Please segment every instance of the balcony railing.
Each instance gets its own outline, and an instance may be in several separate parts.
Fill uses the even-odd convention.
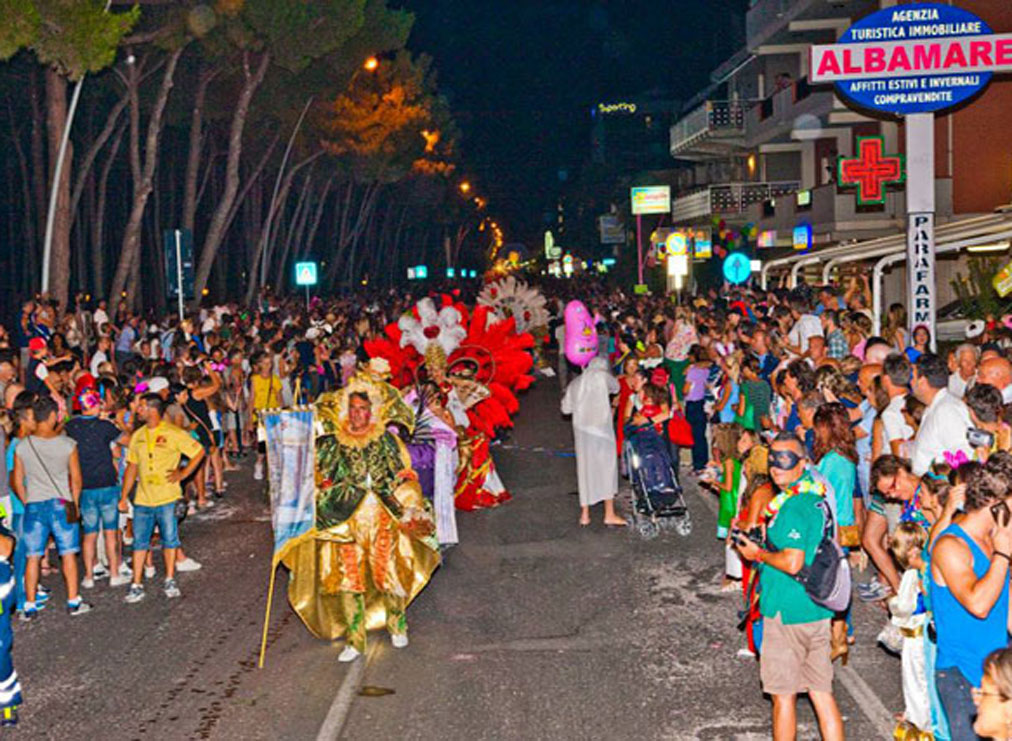
[[[754,101],[735,100],[731,101],[724,101],[707,101],[676,122],[671,129],[670,151],[673,156],[690,151],[694,145],[706,140],[715,139],[739,138],[744,134],[745,114]]]
[[[752,49],[764,42],[771,36],[784,27],[807,7],[813,4],[814,0],[752,0],[746,16],[746,35],[748,46]]]
[[[806,115],[820,119],[831,112],[836,104],[834,95],[831,89],[811,88],[807,78],[802,78],[778,89],[764,99],[756,103],[746,114],[744,143],[747,148],[753,148],[789,131]]]
[[[672,200],[672,223],[686,222],[702,217],[716,215],[734,216],[743,213],[753,204],[769,201],[797,191],[800,187],[800,181],[778,181],[774,182],[751,182],[714,185]]]

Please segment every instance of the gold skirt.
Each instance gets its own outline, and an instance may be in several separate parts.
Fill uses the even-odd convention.
[[[369,492],[361,501],[352,516],[340,524],[295,543],[281,559],[291,573],[288,592],[291,605],[312,633],[322,639],[334,640],[344,636],[352,615],[346,615],[340,597],[342,593],[364,594],[368,630],[381,629],[387,621],[384,593],[405,599],[405,606],[423,589],[441,560],[433,537],[423,539],[411,536],[401,530],[398,523],[374,493]],[[394,493],[403,506],[425,510],[418,482],[406,481]]]

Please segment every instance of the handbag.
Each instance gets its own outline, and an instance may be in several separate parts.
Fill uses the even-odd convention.
[[[69,524],[74,524],[80,522],[81,517],[78,505],[71,495],[70,499],[61,499],[64,505],[66,519]],[[25,438],[33,453],[49,479],[54,488],[58,493],[62,491],[58,485],[46,466],[42,458],[34,447],[31,436]]]
[[[694,438],[691,427],[681,412],[672,408],[670,417],[668,421],[668,435],[671,442],[676,445],[682,447],[691,447],[694,443]]]
[[[849,525],[847,526],[838,526],[838,539],[841,546],[847,548],[856,548],[861,546],[861,537],[858,525]]]
[[[754,407],[748,396],[741,392],[744,402],[744,406],[742,414],[736,413],[733,422],[739,425],[746,430],[753,431],[756,429],[754,416],[755,417]]]

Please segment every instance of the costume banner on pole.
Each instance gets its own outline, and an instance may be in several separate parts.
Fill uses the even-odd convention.
[[[261,419],[265,429],[272,526],[275,540],[274,553],[275,562],[281,558],[286,547],[301,536],[314,530],[316,517],[315,476],[315,431],[313,410],[306,409],[265,412]]]

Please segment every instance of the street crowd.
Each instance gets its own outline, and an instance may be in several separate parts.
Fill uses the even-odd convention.
[[[627,294],[589,281],[546,284],[550,320],[531,329],[545,376],[541,347],[559,345],[557,373],[576,427],[578,467],[582,467],[580,430],[604,420],[613,456],[603,477],[581,468],[581,525],[589,522],[588,507],[604,500],[607,525],[626,524],[612,503],[620,470],[631,475],[625,438],[646,426],[668,441],[676,465],[679,446],[687,448],[688,470],[720,503],[716,536],[724,550],[723,592],[742,601],[743,657],[758,658],[763,691],[772,697],[774,738],[795,737],[797,695],[809,695],[824,739],[844,738],[843,721],[833,694],[833,662],[845,663],[856,642],[850,606],[832,608],[812,594],[810,577],[832,540],[852,568],[872,574],[855,588],[855,598],[883,606],[878,644],[900,658],[895,671],[906,705],[897,709],[897,732],[941,739],[1006,738],[1012,725],[1012,655],[1008,645],[1012,470],[1012,333],[999,318],[972,323],[964,344],[935,353],[926,327],[908,332],[904,309],[894,304],[874,335],[867,283],[856,277],[845,286],[707,290],[676,303],[666,297]],[[182,595],[179,574],[213,566],[213,554],[186,550],[184,525],[227,495],[227,473],[249,456],[258,481],[265,477],[265,446],[257,421],[265,411],[302,404],[351,385],[384,345],[396,324],[419,335],[412,362],[427,364],[430,418],[463,446],[446,481],[427,484],[473,506],[493,506],[509,498],[492,465],[488,446],[500,424],[454,433],[454,403],[468,426],[464,398],[490,395],[466,373],[447,373],[446,358],[462,338],[436,353],[440,328],[465,333],[463,296],[445,297],[440,310],[392,291],[303,304],[265,295],[254,308],[220,304],[181,318],[135,314],[126,306],[79,300],[65,311],[44,298],[24,303],[18,322],[0,333],[0,393],[4,406],[0,546],[0,722],[14,724],[21,689],[10,659],[11,619],[43,620],[54,607],[47,581],[62,574],[67,612],[74,617],[89,613],[88,590],[122,587],[125,603],[144,601],[159,570],[164,599]],[[334,459],[358,465],[356,434],[383,441],[383,426],[372,426],[384,381],[349,392]],[[580,369],[565,359],[564,308],[577,297],[598,323],[599,359]],[[395,645],[406,645],[402,599],[389,609]],[[349,622],[349,661],[361,654],[365,636],[354,637]],[[395,366],[405,360],[404,341],[388,353]],[[391,490],[404,484],[404,470],[389,470]],[[349,601],[348,618],[365,608]],[[420,543],[432,528],[411,534]]]
[[[314,303],[311,308],[265,296],[253,311],[233,305],[203,309],[187,318],[143,316],[129,311],[125,301],[112,309],[103,301],[90,305],[82,296],[67,311],[43,297],[24,303],[16,325],[0,328],[0,396],[2,400],[0,500],[3,521],[0,527],[0,724],[15,725],[22,691],[10,658],[12,618],[31,623],[54,609],[47,582],[62,574],[67,613],[77,618],[93,610],[86,593],[100,588],[122,588],[125,603],[133,604],[150,597],[145,585],[160,576],[161,593],[169,600],[182,596],[179,574],[213,567],[213,552],[195,555],[185,548],[183,522],[213,507],[227,492],[227,474],[251,457],[256,481],[265,477],[265,447],[256,425],[262,411],[309,402],[325,391],[343,387],[367,357],[362,345],[410,306],[408,299],[392,295]]]
[[[833,691],[834,662],[846,663],[856,644],[848,575],[862,570],[871,575],[853,590],[854,598],[882,606],[882,625],[875,642],[897,658],[896,681],[902,684],[905,708],[896,708],[896,739],[1012,738],[1012,651],[1009,645],[1012,463],[1012,333],[999,317],[970,323],[963,344],[935,353],[927,327],[908,328],[904,307],[892,305],[874,335],[867,281],[857,275],[844,284],[761,291],[742,288],[703,291],[677,305],[665,298],[586,290],[578,294],[598,320],[599,348],[618,383],[594,384],[587,379],[601,370],[593,364],[582,372],[561,356],[557,370],[568,398],[581,391],[588,409],[600,409],[612,394],[612,415],[573,414],[579,460],[582,431],[597,437],[614,434],[617,467],[631,468],[623,439],[650,425],[667,440],[677,465],[678,445],[689,447],[687,474],[719,500],[717,537],[726,550],[722,590],[742,598],[743,657],[758,657],[762,690],[772,698],[774,739],[795,739],[797,695],[808,694],[824,739],[843,739],[844,725]],[[610,464],[595,463],[597,487],[610,490],[590,503],[612,498],[618,485]],[[817,588],[843,584],[843,601],[834,604]]]

